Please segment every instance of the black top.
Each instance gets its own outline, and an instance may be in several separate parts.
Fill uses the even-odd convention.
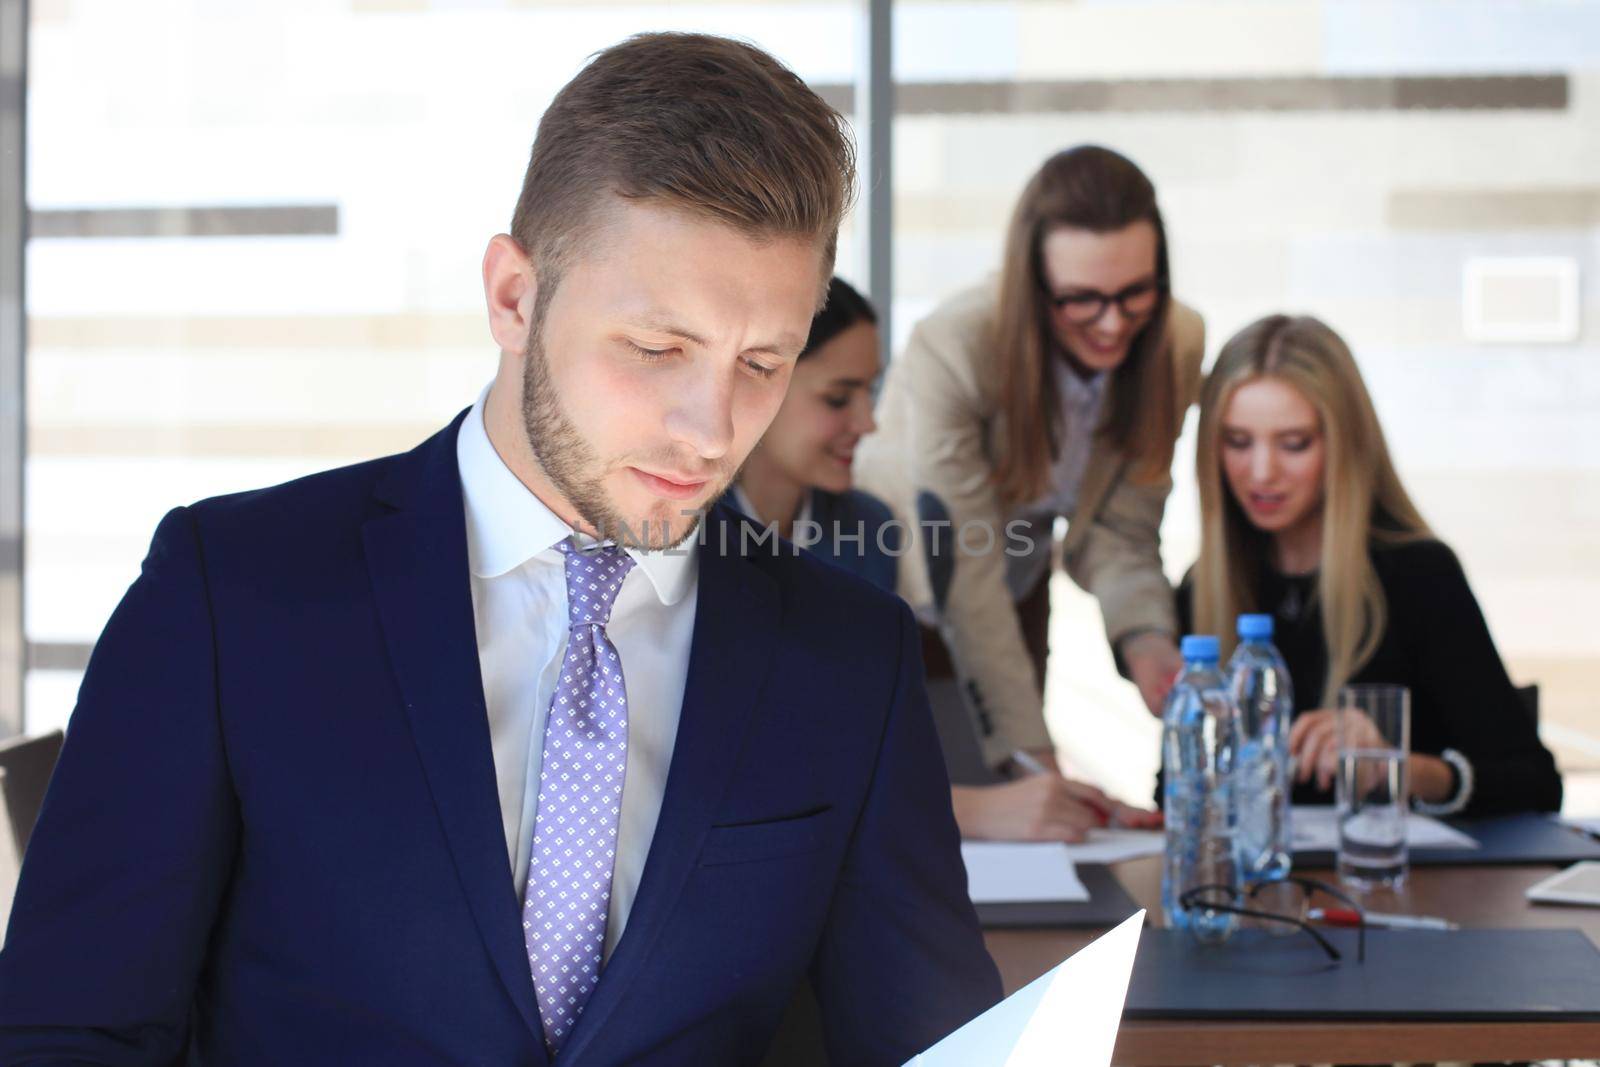
[[[1535,714],[1514,688],[1492,640],[1483,615],[1454,553],[1442,542],[1428,540],[1371,548],[1371,558],[1387,602],[1387,625],[1376,651],[1349,681],[1406,685],[1412,692],[1412,751],[1436,756],[1448,747],[1459,752],[1473,765],[1476,786],[1464,814],[1484,815],[1518,811],[1559,810],[1563,786],[1551,755],[1538,739]],[[1267,567],[1259,577],[1257,604],[1275,617],[1274,641],[1289,667],[1294,689],[1296,715],[1320,705],[1329,662],[1316,592],[1317,575],[1285,576]],[[1180,624],[1187,633],[1192,625],[1192,586],[1188,575],[1176,593]],[[1313,781],[1295,788],[1294,803],[1331,804],[1333,792],[1319,790]]]

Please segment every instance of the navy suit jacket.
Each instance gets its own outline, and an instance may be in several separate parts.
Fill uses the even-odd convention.
[[[412,452],[174,511],[161,522],[142,570],[99,639],[23,869],[0,967],[0,1064],[546,1064],[502,825],[476,648],[455,440],[461,418]],[[898,1064],[991,1004],[1001,990],[967,897],[945,774],[925,700],[916,628],[904,605],[833,567],[762,544],[741,554],[738,517],[719,506],[706,519],[694,636],[677,740],[659,821],[627,927],[561,1057],[561,1064],[716,1065],[759,1061],[794,990],[810,974],[836,1064]]]

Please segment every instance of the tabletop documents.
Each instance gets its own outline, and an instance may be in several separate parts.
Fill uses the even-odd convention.
[[[1338,846],[1338,828],[1335,808],[1331,806],[1294,806],[1291,819],[1294,852],[1334,851]],[[1438,820],[1416,812],[1408,812],[1407,817],[1407,843],[1411,849],[1477,849],[1479,843],[1467,834]]]

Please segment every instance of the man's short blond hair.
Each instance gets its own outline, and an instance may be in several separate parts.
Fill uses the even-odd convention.
[[[764,51],[746,43],[704,34],[655,33],[638,35],[601,52],[559,92],[541,120],[512,222],[511,235],[533,259],[547,286],[553,286],[610,197],[654,201],[728,225],[753,237],[816,239],[823,255],[822,280],[832,273],[840,221],[851,200],[855,171],[853,142],[842,118],[796,75]]]

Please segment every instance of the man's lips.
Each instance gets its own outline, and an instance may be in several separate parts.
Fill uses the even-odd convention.
[[[667,475],[652,473],[632,466],[630,470],[651,492],[669,499],[678,500],[692,499],[700,494],[711,480],[706,478],[694,479],[675,474]]]

